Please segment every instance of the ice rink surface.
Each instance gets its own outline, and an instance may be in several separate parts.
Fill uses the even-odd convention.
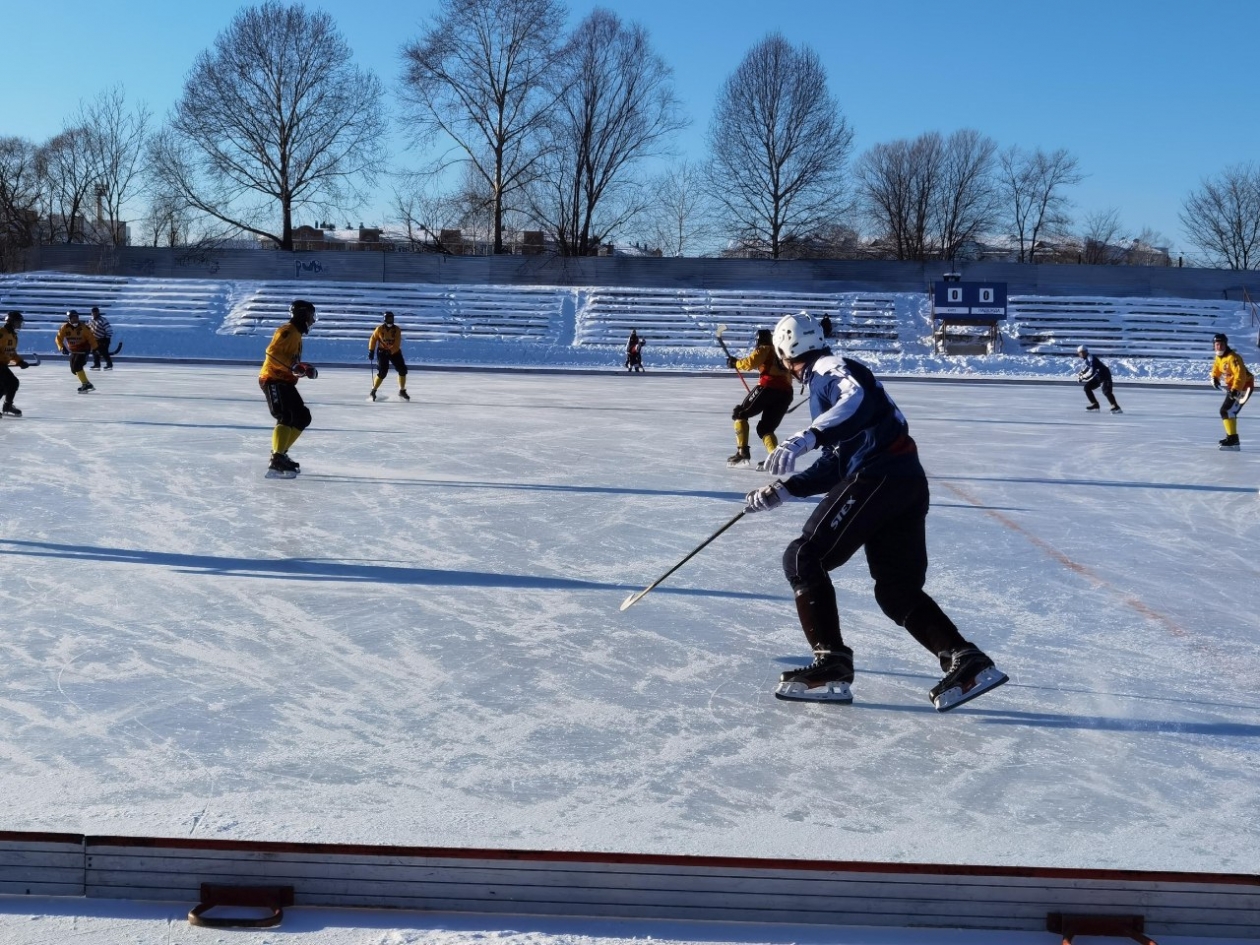
[[[779,559],[811,507],[805,502],[744,519],[626,613],[617,608],[731,517],[764,475],[724,466],[734,444],[729,414],[744,392],[733,377],[415,371],[409,402],[366,403],[369,371],[329,370],[301,386],[315,421],[290,453],[304,468],[297,481],[265,480],[271,423],[251,367],[122,365],[82,396],[62,363],[21,372],[24,418],[0,420],[5,488],[0,524],[0,797],[0,830],[324,842],[1260,873],[1260,642],[1257,638],[1260,430],[1241,415],[1242,453],[1219,452],[1218,394],[1200,387],[1119,387],[1124,415],[1088,414],[1075,384],[888,380],[932,478],[929,592],[1011,678],[1009,685],[942,716],[926,696],[940,674],[934,660],[878,611],[860,558],[835,573],[844,631],[858,662],[853,706],[784,704],[770,695],[779,671],[807,656]],[[806,426],[804,408],[786,418],[781,436]],[[365,935],[359,941],[442,941]]]

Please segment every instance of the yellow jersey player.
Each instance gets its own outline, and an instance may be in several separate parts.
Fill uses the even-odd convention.
[[[1213,386],[1218,390],[1225,389],[1225,399],[1219,411],[1227,437],[1219,441],[1219,449],[1227,451],[1240,451],[1240,442],[1237,432],[1237,416],[1251,395],[1255,378],[1246,367],[1240,355],[1229,347],[1228,339],[1225,334],[1218,333],[1213,338],[1215,355],[1211,375]]]
[[[315,379],[318,375],[315,367],[301,360],[303,339],[316,321],[315,305],[305,300],[294,300],[290,306],[290,319],[276,330],[267,349],[259,377],[259,384],[266,398],[270,412],[277,422],[272,435],[272,454],[266,477],[292,479],[300,472],[300,464],[289,459],[288,450],[310,424],[312,417],[296,387],[300,377]]]
[[[405,400],[410,400],[406,387],[407,367],[401,351],[401,331],[395,324],[393,311],[385,311],[381,325],[376,328],[370,338],[368,356],[370,360],[375,360],[377,364],[377,371],[370,394],[370,399],[375,402],[378,398],[378,389],[387,374],[392,363],[398,375],[399,396]]]
[[[17,352],[18,340],[18,331],[22,326],[24,318],[21,312],[16,310],[8,312],[0,332],[0,397],[3,401],[0,407],[0,415],[22,416],[22,412],[12,402],[21,383],[8,365],[15,364],[22,370],[30,366]]]
[[[754,370],[759,371],[759,382],[732,412],[736,437],[736,451],[727,461],[728,466],[750,466],[749,421],[752,417],[761,415],[755,431],[769,454],[778,446],[776,431],[791,405],[792,395],[792,378],[780,363],[772,344],[772,332],[768,329],[758,329],[754,347],[747,357],[740,359],[728,355],[728,366],[742,372]],[[758,469],[764,469],[764,462],[758,464]]]
[[[66,321],[60,328],[55,338],[55,343],[58,351],[69,355],[70,370],[80,382],[78,393],[85,393],[95,390],[84,370],[89,354],[95,351],[97,346],[96,340],[89,326],[81,320],[77,311],[72,309],[67,312]]]

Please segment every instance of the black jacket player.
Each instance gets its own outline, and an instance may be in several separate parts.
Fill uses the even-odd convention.
[[[1086,410],[1100,410],[1100,406],[1093,392],[1100,388],[1111,405],[1111,413],[1121,413],[1122,411],[1113,394],[1112,375],[1107,365],[1096,356],[1091,354],[1086,346],[1080,346],[1077,350],[1078,357],[1084,361],[1077,374],[1078,381],[1084,385],[1084,391],[1089,403]]]
[[[753,513],[778,507],[786,498],[824,495],[797,538],[786,548],[782,565],[794,592],[800,624],[816,658],[809,666],[783,673],[776,695],[785,699],[852,701],[853,653],[842,640],[836,595],[829,573],[864,548],[879,608],[935,656],[946,675],[928,694],[938,711],[946,711],[1008,680],[979,648],[964,639],[952,621],[923,589],[928,565],[924,525],[929,506],[928,484],[904,416],[868,368],[856,361],[830,354],[817,321],[804,312],[782,318],[774,330],[774,346],[782,362],[809,390],[812,421],[806,430],[780,443],[765,465],[772,475],[792,474],[797,458],[818,447],[823,455],[807,470],[748,493],[746,510]]]

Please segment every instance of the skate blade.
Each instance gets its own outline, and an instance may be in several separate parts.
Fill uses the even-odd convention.
[[[286,470],[273,470],[269,469],[265,474],[265,478],[272,479],[293,479],[297,478],[297,472]]]
[[[1222,451],[1232,451],[1236,452],[1241,450],[1239,445],[1224,445],[1217,448]]]
[[[1009,681],[1009,678],[993,666],[982,671],[967,684],[952,687],[938,694],[932,701],[938,712],[945,712],[957,707]]]
[[[773,694],[779,699],[789,701],[833,702],[843,704],[851,704],[853,700],[850,684],[846,682],[834,681],[810,688],[801,682],[780,682]]]

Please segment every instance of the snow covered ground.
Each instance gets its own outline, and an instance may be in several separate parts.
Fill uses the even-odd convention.
[[[861,560],[836,573],[843,624],[859,665],[853,707],[787,705],[770,696],[778,672],[806,655],[778,558],[809,510],[806,503],[744,519],[628,612],[617,608],[729,518],[759,474],[724,467],[733,442],[729,413],[744,391],[732,376],[415,371],[410,402],[367,403],[368,368],[329,370],[301,386],[316,420],[291,453],[305,470],[296,482],[264,480],[270,425],[253,367],[121,364],[83,397],[61,361],[20,374],[23,420],[0,420],[6,487],[0,527],[0,798],[0,830],[334,842],[1260,873],[1258,571],[1260,440],[1242,414],[1243,453],[1219,453],[1218,395],[1205,386],[1121,385],[1122,416],[1087,414],[1076,384],[889,379],[933,478],[929,591],[1011,677],[1010,684],[947,716],[934,713],[925,694],[939,675],[932,659],[877,611]],[[283,929],[308,942],[618,942],[651,937],[667,941],[990,942],[974,932],[894,939],[895,933],[528,921],[514,933],[473,918],[410,925],[423,917],[349,913],[354,929],[302,910]],[[211,941],[170,908],[0,899],[0,941]],[[231,933],[233,942],[275,941],[285,932]],[[1049,942],[1055,937],[1002,935],[1002,942]]]

